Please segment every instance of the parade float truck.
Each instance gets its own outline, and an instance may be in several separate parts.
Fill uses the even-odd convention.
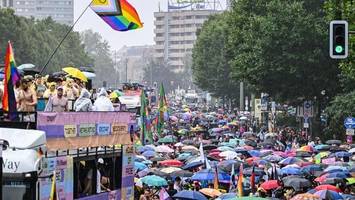
[[[184,96],[184,103],[189,106],[194,107],[198,105],[198,101],[199,97],[197,93],[196,94],[195,90],[188,90],[186,94]]]
[[[12,121],[0,120],[0,127],[18,127],[16,128],[0,128],[0,143],[3,147],[2,155],[3,163],[1,176],[3,184],[2,199],[31,200],[44,200],[53,199],[70,200],[74,199],[85,200],[134,200],[134,164],[133,129],[135,125],[135,114],[127,112],[68,112],[58,113],[38,112],[33,114],[36,120],[30,122],[23,120]]]
[[[127,84],[127,83],[123,85],[123,95],[119,97],[120,103],[125,105],[128,111],[136,113],[137,112],[138,112],[141,106],[141,98],[140,98],[142,90],[143,90],[143,86],[138,84]]]

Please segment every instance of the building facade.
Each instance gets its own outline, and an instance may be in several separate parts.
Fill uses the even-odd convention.
[[[33,17],[36,19],[42,19],[50,17],[55,21],[60,23],[69,25],[73,24],[74,16],[74,9],[73,0],[1,0],[1,7],[6,7],[15,9],[15,14],[26,17]]]
[[[171,10],[173,11],[161,12],[155,12],[154,15],[155,19],[154,23],[155,27],[154,31],[155,35],[154,39],[155,45],[154,58],[165,63],[175,71],[179,71],[183,70],[187,58],[191,56],[193,47],[195,42],[197,38],[196,34],[197,30],[201,28],[203,24],[209,17],[211,15],[221,12],[217,10]]]

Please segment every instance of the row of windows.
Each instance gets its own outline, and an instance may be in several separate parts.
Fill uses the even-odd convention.
[[[208,15],[191,15],[187,16],[174,16],[170,17],[170,19],[175,20],[184,20],[199,19],[206,19],[210,16]],[[156,17],[157,22],[158,21],[160,21],[164,20],[165,16],[161,17]]]

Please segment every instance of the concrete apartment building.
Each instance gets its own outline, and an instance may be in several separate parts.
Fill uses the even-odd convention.
[[[74,16],[74,9],[73,5],[74,1],[72,0],[1,0],[1,7],[6,7],[14,9],[16,14],[20,16],[29,17],[33,17],[36,19],[42,19],[50,17],[55,21],[60,23],[69,25],[73,24]]]
[[[196,34],[197,30],[201,28],[203,23],[207,20],[209,16],[217,13],[221,11],[215,10],[172,10],[174,11],[162,12],[154,12],[155,22],[154,20],[155,30],[154,29],[155,37],[154,39],[155,43],[155,50],[154,55],[155,59],[165,62],[175,71],[179,71],[183,69],[185,61],[192,53],[193,46],[197,38]]]

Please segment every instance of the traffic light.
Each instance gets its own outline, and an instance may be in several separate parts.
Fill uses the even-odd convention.
[[[342,59],[347,58],[348,54],[348,23],[347,21],[339,20],[335,20],[330,22],[330,35],[329,40],[330,38],[330,57],[336,59]]]

